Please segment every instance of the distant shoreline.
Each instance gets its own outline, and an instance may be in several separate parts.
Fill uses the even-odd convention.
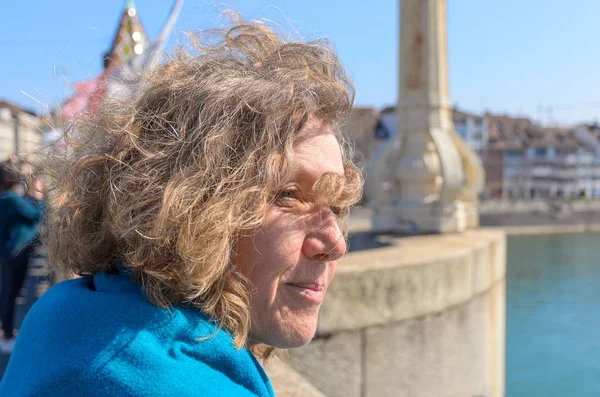
[[[495,214],[491,216],[488,214],[481,214],[481,229],[503,230],[508,236],[529,235],[562,234],[589,233],[600,232],[600,212],[588,213],[580,213],[575,216],[567,216],[560,219],[552,219],[548,216],[522,213],[523,214]],[[371,210],[367,208],[362,208],[357,210],[353,211],[348,222],[348,228],[350,233],[366,232],[371,229]],[[532,223],[517,224],[515,223],[520,220],[530,221]],[[590,220],[586,223],[584,219]]]
[[[513,226],[515,225],[507,226],[482,226],[482,228],[504,231],[508,236],[531,235],[562,234],[591,233],[600,232],[600,223],[594,223],[592,224],[555,225],[531,225]]]

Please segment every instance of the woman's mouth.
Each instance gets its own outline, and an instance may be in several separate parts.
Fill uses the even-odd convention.
[[[326,288],[324,284],[318,283],[287,283],[286,285],[290,287],[291,289],[301,297],[309,301],[314,304],[321,304],[323,300],[325,293]]]

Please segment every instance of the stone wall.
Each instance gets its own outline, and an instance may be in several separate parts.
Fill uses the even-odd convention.
[[[326,397],[309,382],[278,358],[271,358],[264,362],[263,363],[263,367],[269,378],[272,384],[276,397]]]
[[[504,395],[505,295],[506,242],[504,232],[480,229],[458,234],[424,236],[405,238],[379,237],[379,243],[388,245],[382,248],[352,252],[341,262],[322,308],[317,338],[306,347],[289,351],[289,364],[326,396],[363,397],[409,396],[464,397],[482,396],[499,397]]]

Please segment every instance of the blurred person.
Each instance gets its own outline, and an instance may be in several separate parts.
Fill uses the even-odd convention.
[[[277,348],[295,348],[309,343],[316,331],[319,310],[339,258],[346,254],[346,219],[349,207],[359,199],[362,180],[344,152],[339,129],[351,110],[354,89],[328,42],[287,42],[261,22],[238,23],[231,27],[198,34],[193,41],[197,54],[181,51],[149,75],[136,98],[105,101],[95,114],[79,121],[69,138],[72,157],[48,167],[53,173],[49,180],[48,253],[51,267],[74,278],[56,284],[39,299],[27,315],[0,386],[0,395],[21,396],[273,396],[270,382],[255,357],[266,359]]]
[[[0,196],[0,255],[1,277],[0,304],[0,321],[2,322],[3,338],[0,345],[0,352],[11,353],[15,343],[14,322],[15,302],[27,276],[29,260],[33,252],[33,246],[39,234],[39,222],[43,215],[43,196],[41,180],[37,178],[24,197],[21,192],[25,190],[22,180],[22,174],[10,160],[1,164],[0,171],[2,178],[3,190]]]

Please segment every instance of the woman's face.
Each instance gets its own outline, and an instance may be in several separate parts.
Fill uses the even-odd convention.
[[[263,225],[250,236],[242,237],[237,244],[233,262],[251,283],[250,300],[251,321],[249,335],[250,344],[263,343],[280,348],[289,348],[301,346],[309,342],[315,334],[319,310],[326,290],[334,275],[336,261],[346,253],[346,243],[337,222],[336,211],[327,204],[317,204],[311,195],[313,185],[323,174],[330,173],[344,175],[344,171],[340,147],[331,129],[313,117],[297,137],[294,146],[294,156],[289,179],[283,184],[275,201],[270,205]]]

